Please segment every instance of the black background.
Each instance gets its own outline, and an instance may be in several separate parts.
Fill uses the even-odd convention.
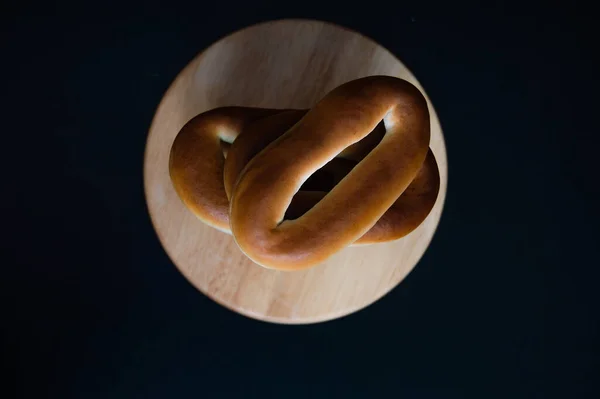
[[[15,397],[100,398],[266,397],[541,398],[599,398],[598,217],[597,137],[598,93],[594,11],[576,2],[459,4],[455,2],[335,3],[280,2],[140,3],[106,1],[69,3],[1,3],[2,143],[2,343],[5,369],[3,389]],[[286,17],[316,18],[337,23],[369,35],[392,51],[415,73],[435,105],[445,133],[449,160],[449,190],[440,226],[426,255],[408,278],[389,295],[363,311],[336,321],[310,326],[281,326],[254,321],[228,311],[197,292],[173,267],[152,229],[143,196],[142,165],[146,135],[157,103],[178,72],[201,50],[224,35],[257,22]]]

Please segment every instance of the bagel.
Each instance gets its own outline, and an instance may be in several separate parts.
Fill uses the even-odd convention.
[[[188,122],[177,135],[171,148],[169,171],[175,189],[185,205],[206,224],[231,234],[242,251],[253,261],[265,267],[283,270],[298,270],[316,265],[347,246],[378,243],[401,238],[417,228],[428,215],[436,201],[440,182],[436,160],[429,147],[429,115],[425,98],[415,86],[401,79],[385,76],[373,76],[348,82],[330,92],[310,110],[223,107],[204,112]]]

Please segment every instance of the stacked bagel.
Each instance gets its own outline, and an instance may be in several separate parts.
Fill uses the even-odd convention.
[[[174,188],[185,205],[203,222],[233,236],[240,249],[253,261],[265,267],[283,270],[299,270],[316,265],[349,245],[372,244],[398,239],[408,234],[420,225],[434,206],[439,191],[440,179],[436,160],[430,148],[430,120],[426,100],[418,89],[407,81],[389,76],[372,76],[348,82],[331,91],[309,110],[224,107],[211,110],[194,117],[179,132],[171,148],[169,169]]]

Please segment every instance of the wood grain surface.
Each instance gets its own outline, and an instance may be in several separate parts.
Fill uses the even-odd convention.
[[[157,110],[148,136],[144,167],[145,194],[151,218],[161,243],[176,266],[193,285],[221,305],[252,318],[279,323],[312,323],[341,317],[373,303],[402,281],[417,263],[429,245],[441,216],[447,185],[447,157],[440,123],[427,95],[412,73],[391,53],[373,41],[355,32],[323,22],[303,20],[282,20],[256,25],[231,34],[215,43],[195,58],[177,77],[166,93]],[[248,260],[240,251],[230,236],[205,225],[189,212],[175,193],[169,177],[168,162],[170,147],[180,128],[195,115],[215,107],[231,105],[276,108],[309,108],[330,90],[349,80],[376,74],[396,76],[410,81],[422,90],[428,101],[431,117],[431,147],[439,165],[441,185],[436,205],[422,225],[403,239],[388,243],[347,248],[324,263],[306,271],[286,272],[265,269]]]

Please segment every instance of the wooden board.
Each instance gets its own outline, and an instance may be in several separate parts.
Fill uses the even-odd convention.
[[[175,193],[168,174],[168,156],[173,139],[184,124],[196,114],[216,107],[230,105],[279,108],[309,108],[330,90],[347,81],[368,75],[383,74],[403,78],[422,88],[410,71],[386,49],[358,33],[327,23],[303,20],[282,20],[253,26],[234,33],[218,41],[195,58],[177,77],[166,93],[158,108],[148,135],[144,169],[145,192],[150,215],[160,241],[178,269],[195,287],[223,306],[250,317],[266,321],[285,323],[312,323],[341,317],[371,304],[395,287],[414,267],[429,245],[440,218],[447,187],[447,157],[440,124],[429,99],[432,132],[431,147],[438,161],[441,177],[441,188],[435,207],[423,224],[407,237],[394,242],[345,249],[323,264],[305,271],[287,272],[268,270],[253,263],[242,254],[230,236],[205,225],[188,211]]]

